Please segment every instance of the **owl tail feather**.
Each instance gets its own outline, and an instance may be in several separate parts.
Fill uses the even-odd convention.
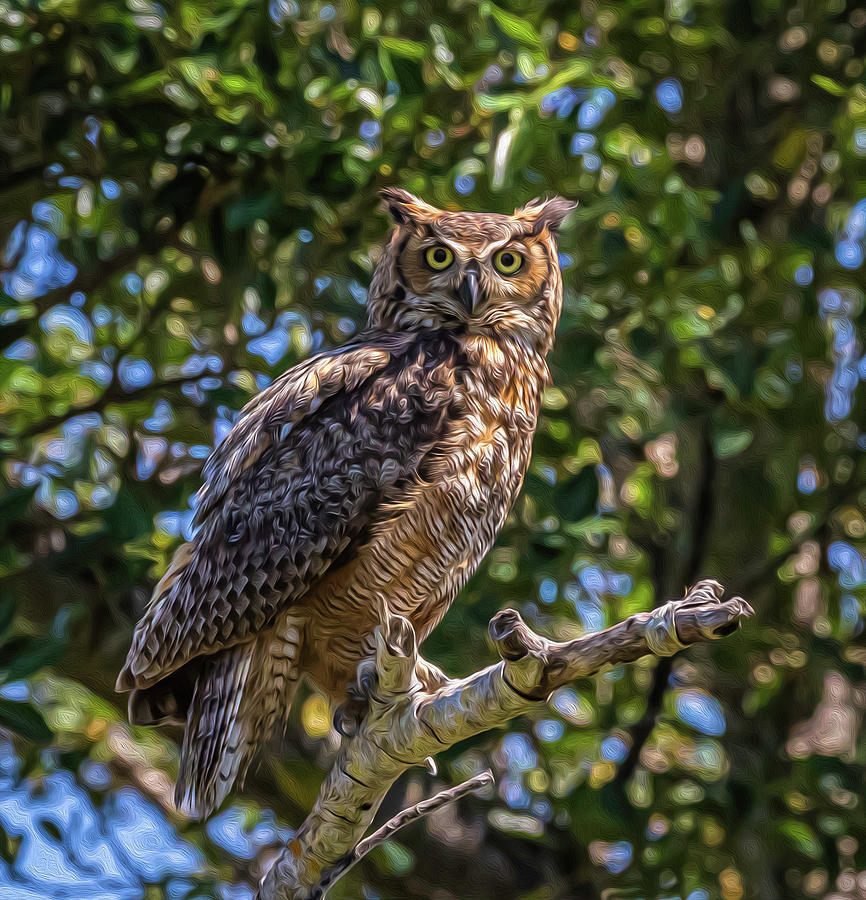
[[[253,642],[236,646],[207,658],[202,667],[192,693],[186,724],[174,803],[183,812],[195,818],[205,818],[220,805],[236,783],[242,784],[255,749],[268,739],[278,724],[285,728],[290,707],[298,685],[302,629],[292,619],[286,619],[272,631],[261,635]]]
[[[250,674],[254,651],[254,643],[235,647],[213,657],[203,669],[196,683],[189,709],[175,794],[175,805],[184,813],[195,818],[204,818],[219,806],[238,779],[242,779],[248,766],[251,753]]]

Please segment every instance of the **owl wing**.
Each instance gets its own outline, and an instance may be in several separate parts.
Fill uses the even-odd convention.
[[[118,679],[118,690],[148,687],[194,658],[244,642],[271,623],[278,612],[301,597],[339,557],[345,558],[383,497],[399,482],[412,474],[429,448],[445,413],[450,394],[430,356],[405,337],[380,335],[374,340],[318,355],[290,370],[249,403],[233,428],[205,466],[205,483],[198,495],[197,532],[193,540],[180,547],[135,631],[128,657]]]

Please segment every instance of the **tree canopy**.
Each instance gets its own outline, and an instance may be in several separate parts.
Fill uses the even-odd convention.
[[[398,184],[443,207],[505,211],[553,192],[580,202],[560,240],[566,299],[530,473],[502,536],[424,650],[450,674],[466,674],[494,656],[485,628],[496,609],[514,605],[534,629],[560,640],[598,629],[677,595],[701,576],[717,577],[750,601],[758,616],[737,636],[666,661],[641,660],[557,692],[546,715],[443,753],[438,778],[420,772],[398,787],[394,805],[493,766],[496,795],[468,799],[399,835],[334,888],[333,897],[666,898],[856,898],[866,878],[866,813],[862,800],[866,571],[866,401],[863,339],[866,235],[866,14],[861,3],[667,0],[331,2],[0,0],[0,720],[11,737],[0,744],[0,888],[22,896],[200,897],[246,898],[273,850],[301,820],[338,745],[323,698],[307,693],[288,732],[240,795],[204,827],[183,821],[168,806],[177,753],[173,732],[129,729],[112,686],[135,621],[176,545],[188,534],[203,461],[247,399],[308,353],[345,341],[363,322],[366,286],[389,223],[377,206],[380,188]]]

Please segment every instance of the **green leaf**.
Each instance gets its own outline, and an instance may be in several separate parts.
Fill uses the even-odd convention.
[[[394,55],[409,59],[422,60],[425,55],[425,48],[423,44],[411,40],[398,38],[384,37],[379,39],[380,45]]]
[[[753,432],[747,428],[720,431],[714,435],[714,446],[716,455],[719,459],[735,456],[747,449],[754,437]]]
[[[543,46],[542,39],[529,22],[524,18],[505,11],[490,3],[490,11],[498,26],[507,36],[522,44],[529,45],[538,48]]]
[[[791,841],[799,852],[812,859],[819,859],[821,855],[821,846],[813,831],[806,823],[791,819],[782,820],[780,829]]]
[[[846,88],[842,85],[830,78],[822,75],[813,74],[810,79],[814,84],[828,93],[834,96],[840,97],[846,95]]]
[[[13,701],[0,697],[0,724],[28,740],[40,743],[44,743],[50,741],[53,735],[39,711],[29,704]]]
[[[510,109],[523,107],[526,103],[525,98],[520,95],[511,93],[493,94],[487,94],[483,93],[478,95],[475,99],[476,104],[482,111],[489,112],[498,112],[510,110]]]

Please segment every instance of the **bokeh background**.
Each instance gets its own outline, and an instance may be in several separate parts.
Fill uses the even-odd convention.
[[[507,211],[538,195],[560,193],[581,202],[560,242],[566,300],[530,474],[502,537],[425,650],[450,673],[463,675],[494,659],[485,628],[495,610],[513,605],[541,632],[561,638],[598,629],[674,596],[700,576],[715,576],[753,603],[758,615],[737,636],[660,662],[649,658],[559,691],[546,713],[442,754],[439,777],[415,771],[394,789],[385,813],[491,765],[498,786],[405,830],[332,890],[333,898],[847,900],[866,897],[864,769],[866,522],[864,271],[866,240],[866,9],[840,0],[586,0],[575,2],[152,0],[0,2],[0,898],[247,899],[274,850],[304,818],[337,746],[324,700],[309,691],[297,705],[288,739],[275,742],[242,791],[206,824],[188,823],[170,808],[178,733],[130,729],[112,686],[135,621],[173,549],[188,533],[203,461],[248,398],[305,355],[348,339],[363,321],[366,286],[388,224],[376,201],[380,187],[399,184],[444,207]]]

